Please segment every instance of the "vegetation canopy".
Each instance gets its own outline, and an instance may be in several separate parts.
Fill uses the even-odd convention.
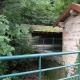
[[[27,54],[34,53],[34,51],[32,47],[32,43],[29,37],[29,35],[32,31],[32,28],[28,29],[20,25],[23,24],[28,24],[33,25],[31,24],[35,25],[36,24],[41,25],[45,25],[49,26],[53,24],[53,23],[60,15],[66,8],[70,2],[73,2],[80,3],[80,1],[78,0],[66,0],[68,1],[62,0],[0,0],[0,56],[7,56],[18,55],[26,53]],[[25,60],[11,61],[0,61],[0,75],[2,75],[8,73],[13,73],[21,71],[25,71],[28,67],[32,61],[35,61],[30,59],[29,61],[28,61],[24,59]],[[6,78],[2,80],[22,80],[23,77],[17,78],[19,77],[16,77],[12,78]],[[22,66],[19,68],[17,68],[17,66]]]

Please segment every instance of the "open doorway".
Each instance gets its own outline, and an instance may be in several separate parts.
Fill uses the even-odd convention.
[[[32,33],[33,38],[37,40],[35,40],[34,48],[35,46],[35,51],[40,52],[61,52],[62,50],[62,32],[41,32],[37,31],[39,32],[35,31]]]

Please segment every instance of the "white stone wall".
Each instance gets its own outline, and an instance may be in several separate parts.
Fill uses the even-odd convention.
[[[70,18],[68,18],[68,20],[66,20],[65,24],[66,22],[64,30],[63,31],[63,42],[62,47],[63,45],[63,51],[73,51],[78,50],[76,45],[78,42],[80,38],[80,14],[77,16],[70,16]],[[75,60],[76,62],[77,54],[69,54],[71,55],[66,55],[62,56],[63,60],[65,65],[70,64],[74,64]],[[73,68],[69,68],[68,71],[68,76],[72,74],[74,69]]]

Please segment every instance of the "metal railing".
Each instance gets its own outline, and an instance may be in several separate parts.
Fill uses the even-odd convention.
[[[32,45],[32,46],[34,50],[34,51],[38,53],[39,51],[39,53],[42,52],[61,52],[62,50],[62,39],[60,38],[29,38],[31,39],[27,38],[26,40],[26,37],[24,41],[23,38],[21,38],[17,41],[17,39],[13,39],[13,41],[12,45],[14,46],[14,41],[16,43],[16,47],[21,47],[21,46],[18,42],[22,42],[22,41],[28,44]]]
[[[36,51],[43,52],[61,52],[62,50],[62,39],[60,38],[40,38],[36,39],[33,39],[34,45],[33,46]]]
[[[80,80],[80,51],[74,51],[70,52],[61,52],[49,53],[45,54],[47,53],[35,54],[22,55],[8,56],[0,56],[0,61],[9,60],[20,59],[24,59],[35,58],[39,58],[39,66],[38,64],[39,68],[38,70],[34,70],[25,72],[23,72],[12,74],[0,75],[0,80],[2,78],[9,77],[18,76],[30,74],[37,73],[39,73],[38,80],[41,80],[41,76],[42,78],[41,74],[42,72],[54,70],[68,67],[75,66],[77,65],[78,67],[78,74],[77,74],[73,76],[68,77],[60,79],[58,80],[69,80],[67,79],[78,77],[78,80]],[[54,67],[42,69],[41,66],[41,59],[44,57],[53,56],[66,55],[67,54],[78,54],[78,63],[74,64],[67,65],[63,66]]]

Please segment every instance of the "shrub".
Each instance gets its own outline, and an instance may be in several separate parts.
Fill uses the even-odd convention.
[[[21,26],[17,24],[13,24],[7,20],[5,16],[4,15],[0,15],[0,56],[10,56],[14,55],[27,54],[34,53],[34,51],[32,47],[32,45],[30,41],[28,36],[29,32],[26,28]],[[7,73],[10,74],[8,73],[13,73],[14,71],[17,72],[22,71],[24,70],[21,70],[25,68],[26,70],[27,63],[28,65],[31,61],[31,59],[29,60],[24,59],[22,60],[17,60],[17,61],[15,60],[11,61],[13,60],[7,61],[0,61],[0,75],[3,75]],[[21,78],[17,77],[12,78],[14,77],[10,78],[5,78],[2,80],[21,80]],[[18,66],[21,66],[19,69]]]

